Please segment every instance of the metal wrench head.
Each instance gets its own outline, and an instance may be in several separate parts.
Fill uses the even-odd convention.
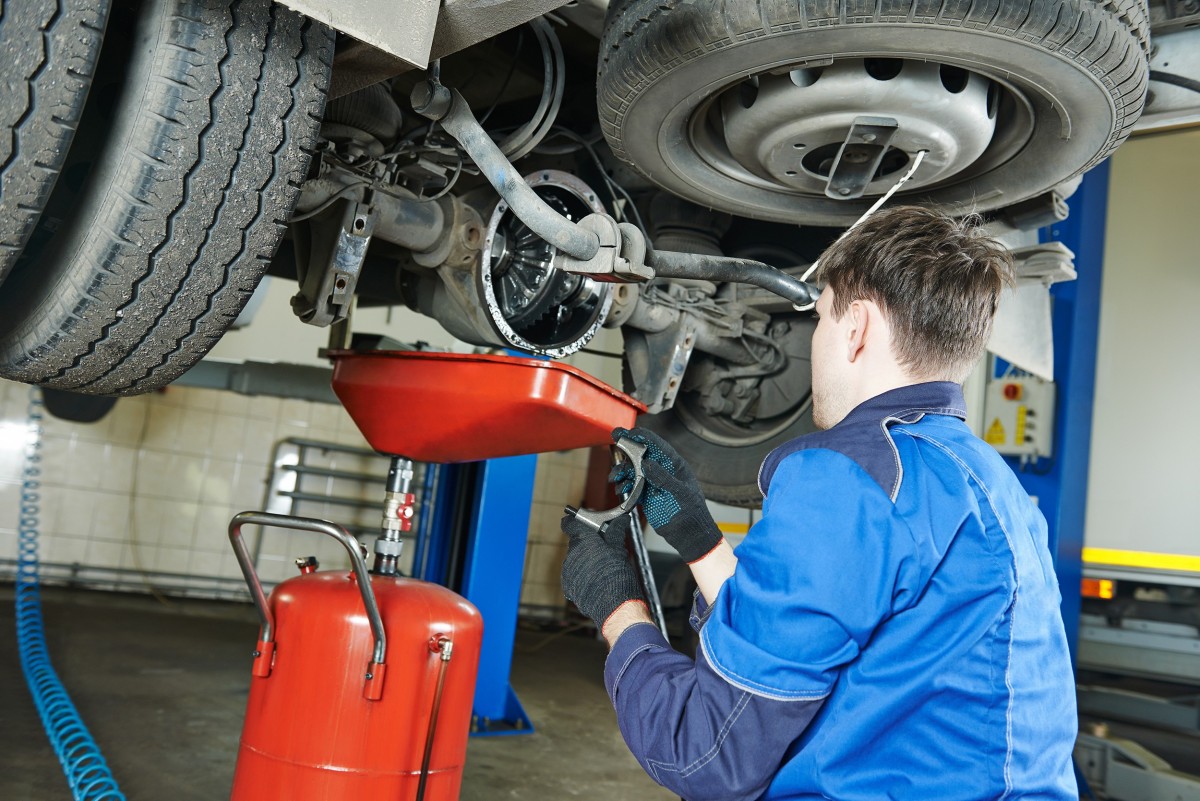
[[[634,472],[634,483],[632,489],[617,507],[603,511],[584,510],[571,506],[565,508],[565,513],[573,516],[597,532],[601,532],[611,521],[632,511],[640,499],[645,485],[645,478],[642,467],[642,462],[648,445],[628,438],[622,438],[616,442],[617,455],[629,462]]]

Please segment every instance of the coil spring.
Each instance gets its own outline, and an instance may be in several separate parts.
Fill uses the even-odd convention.
[[[75,801],[101,801],[105,799],[125,799],[93,738],[89,732],[52,666],[46,644],[41,605],[38,550],[40,503],[42,401],[36,389],[31,391],[28,416],[29,424],[29,439],[25,455],[20,504],[16,598],[16,618],[18,649],[23,672],[43,725],[61,763]]]

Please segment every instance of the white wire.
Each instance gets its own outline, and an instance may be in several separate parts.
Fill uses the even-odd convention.
[[[859,218],[842,233],[834,243],[838,242],[873,214],[905,184],[916,172],[928,151],[919,150],[912,165],[906,173]],[[800,280],[807,282],[819,267],[820,260],[818,259],[803,273]],[[803,306],[793,305],[796,311],[807,311],[813,309],[816,305],[815,301]]]

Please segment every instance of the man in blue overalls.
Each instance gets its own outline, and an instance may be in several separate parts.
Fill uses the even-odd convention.
[[[1073,679],[1044,519],[1000,457],[967,429],[961,381],[982,355],[1000,292],[1011,280],[1011,258],[975,224],[914,207],[899,207],[870,218],[829,248],[820,260],[825,289],[815,309],[820,317],[812,342],[813,416],[819,431],[779,446],[762,464],[763,513],[735,554],[709,515],[693,472],[665,441],[645,430],[613,432],[648,444],[642,505],[650,524],[688,560],[698,585],[692,622],[701,635],[695,661],[673,650],[651,622],[638,580],[624,549],[627,520],[597,535],[568,516],[562,524],[571,542],[562,575],[565,595],[597,623],[611,647],[604,677],[626,742],[651,778],[687,799],[921,799],[1078,798],[1070,759],[1077,726]]]

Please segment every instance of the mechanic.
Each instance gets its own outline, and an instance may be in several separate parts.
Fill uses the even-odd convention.
[[[673,650],[651,621],[637,575],[624,549],[629,517],[619,518],[599,536],[569,515],[562,522],[570,543],[562,574],[564,593],[597,624],[611,647],[604,676],[626,743],[652,779],[691,801],[707,799],[917,799],[1078,798],[1071,757],[1077,726],[1073,678],[1044,518],[998,454],[967,429],[961,382],[983,354],[1001,290],[1012,281],[1011,257],[972,220],[958,221],[927,208],[899,207],[874,215],[829,248],[821,258],[822,293],[812,343],[813,418],[818,429],[769,453],[759,472],[764,511],[735,554],[713,521],[692,471],[665,441],[643,428],[613,433],[648,444],[642,507],[648,521],[689,563],[698,586],[691,622],[701,636],[695,661]],[[620,465],[610,478],[627,486],[632,473]]]

